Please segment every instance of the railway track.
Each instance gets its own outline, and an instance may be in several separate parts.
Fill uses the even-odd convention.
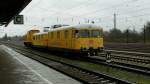
[[[7,44],[8,46],[13,48],[16,51],[24,55],[29,57],[42,63],[56,70],[61,72],[74,78],[84,83],[89,84],[130,84],[130,82],[124,80],[118,79],[120,78],[115,78],[113,77],[102,73],[96,72],[82,68],[72,64],[63,62],[57,59],[54,59],[49,56],[43,55],[36,53],[33,51],[26,50],[15,46],[9,45]]]
[[[80,59],[82,58],[77,59],[75,58],[77,60],[88,62],[90,62],[96,64],[107,66],[114,68],[116,68],[120,70],[121,70],[125,71],[123,70],[130,72],[132,72],[136,74],[136,73],[146,75],[148,75],[149,77],[150,73],[150,68],[142,66],[139,66],[131,64],[127,64],[126,62],[124,63],[122,63],[122,59],[121,62],[116,61],[116,58],[115,60],[112,60],[112,61],[109,65],[107,64],[105,59],[105,55],[100,55],[102,56],[88,57],[84,58]],[[117,59],[117,60],[121,60],[119,59]]]
[[[150,68],[141,66],[133,65],[134,64],[129,64],[125,63],[112,60],[112,62],[108,64],[109,63],[106,63],[105,57],[104,59],[97,57],[90,57],[85,59],[88,61],[94,63],[103,65],[108,66],[114,68],[120,69],[130,72],[137,73],[150,76]]]
[[[114,50],[129,51],[135,52],[136,51],[137,52],[150,53],[150,44],[134,43],[128,43],[130,44],[122,43],[119,44],[119,43],[114,44],[116,43],[112,44],[106,44],[105,46],[107,49]]]
[[[109,52],[111,51],[111,63],[108,65],[110,66],[126,70],[134,72],[141,73],[146,75],[150,75],[150,62],[149,57],[150,59],[150,54],[148,53],[140,53],[123,51],[119,51],[109,50]],[[106,57],[105,54],[99,54],[99,56],[91,57],[89,58],[94,60],[96,60],[92,62],[96,62],[99,63],[99,60],[101,60],[104,65],[107,65],[106,61]]]
[[[149,60],[150,56],[150,53],[146,53],[136,52],[122,51],[112,50],[106,50],[112,53],[112,55],[111,53],[112,59],[116,59],[130,61],[143,64],[150,64],[150,58]],[[103,55],[103,57],[104,57],[104,56]]]

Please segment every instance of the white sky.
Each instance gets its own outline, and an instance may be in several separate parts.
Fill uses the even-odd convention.
[[[48,26],[54,24],[67,24],[71,25],[73,24],[84,23],[89,19],[90,21],[94,20],[96,23],[104,28],[104,30],[108,30],[112,28],[113,28],[113,14],[116,13],[117,15],[117,28],[123,30],[127,28],[133,29],[134,28],[138,31],[140,31],[142,27],[150,18],[150,0],[32,0],[32,2],[23,10],[21,14],[23,13],[25,22],[24,25],[13,25],[13,23],[11,22],[8,27],[0,27],[0,36],[2,36],[6,33],[10,36],[18,35],[22,35],[26,33],[29,30],[34,28],[32,27],[40,28],[41,30],[41,27]]]

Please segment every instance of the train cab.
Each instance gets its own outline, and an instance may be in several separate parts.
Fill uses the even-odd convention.
[[[24,45],[27,46],[32,46],[33,39],[33,35],[36,33],[39,33],[41,31],[37,30],[32,30],[28,31],[25,37]]]
[[[92,27],[94,28],[90,27],[91,28],[87,27],[89,28],[84,27],[86,28],[77,28],[73,30],[74,34],[74,36],[75,40],[74,38],[75,45],[74,43],[75,47],[75,50],[77,50],[81,52],[82,53],[88,53],[92,54],[93,53],[97,54],[99,52],[103,51],[103,46],[104,48],[103,44],[103,40],[102,29],[100,28],[96,28]]]

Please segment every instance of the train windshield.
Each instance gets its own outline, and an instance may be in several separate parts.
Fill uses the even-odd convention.
[[[91,33],[91,37],[95,38],[99,38],[101,33],[99,32],[101,31],[96,30],[92,30]]]
[[[78,37],[81,38],[89,38],[90,36],[90,31],[88,30],[80,30],[79,33]]]
[[[99,30],[78,30],[80,31],[76,30],[75,34],[76,38],[99,38],[101,33],[100,32]]]

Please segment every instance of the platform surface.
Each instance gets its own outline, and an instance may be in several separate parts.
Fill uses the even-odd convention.
[[[81,83],[69,77],[54,70],[37,62],[16,52],[10,48],[7,47],[3,45],[0,45],[0,84],[81,84]]]

